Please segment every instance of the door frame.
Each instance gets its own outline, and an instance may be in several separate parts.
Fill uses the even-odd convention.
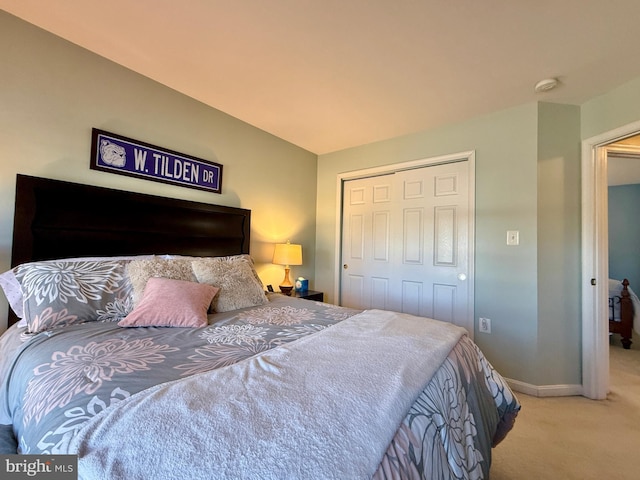
[[[475,253],[475,150],[474,150],[392,164],[341,173],[337,175],[336,198],[336,226],[334,280],[334,297],[338,305],[342,304],[341,294],[342,248],[342,238],[344,187],[345,181],[395,173],[395,172],[455,162],[468,162],[469,185],[469,204],[468,227],[469,236],[468,259],[468,273],[467,324],[475,326],[474,305]],[[469,332],[472,339],[475,332]]]
[[[582,373],[583,395],[592,399],[605,399],[609,389],[609,341],[608,322],[598,320],[608,318],[608,212],[607,157],[609,152],[613,153],[620,150],[609,145],[628,137],[640,133],[640,121],[638,121],[587,139],[582,141],[582,284]]]

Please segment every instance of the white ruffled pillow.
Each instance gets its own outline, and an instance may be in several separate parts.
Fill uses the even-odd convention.
[[[20,284],[15,276],[14,269],[12,269],[0,274],[0,286],[3,290],[11,308],[18,318],[22,319],[24,315],[23,312],[23,295]]]
[[[191,266],[198,282],[211,285],[220,289],[219,293],[212,302],[212,309],[216,312],[225,312],[247,307],[262,305],[268,302],[262,283],[257,276],[250,259],[241,257],[209,257],[192,261]]]

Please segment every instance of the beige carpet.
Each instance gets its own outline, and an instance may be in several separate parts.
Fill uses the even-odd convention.
[[[493,461],[491,471],[491,480],[549,479],[576,480],[636,480],[640,478],[640,338],[635,338],[630,350],[624,350],[620,345],[619,338],[616,334],[611,338],[610,351],[610,376],[611,391],[606,400],[596,401],[580,397],[539,398],[517,393],[522,407],[514,428],[507,438],[493,450]]]

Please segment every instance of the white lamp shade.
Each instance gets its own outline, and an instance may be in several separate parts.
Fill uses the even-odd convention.
[[[276,244],[273,257],[273,263],[280,265],[302,265],[302,250],[301,245],[295,244],[287,243],[285,244]]]

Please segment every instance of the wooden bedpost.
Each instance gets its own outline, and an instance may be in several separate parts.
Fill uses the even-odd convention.
[[[629,349],[632,342],[631,339],[633,327],[633,319],[634,315],[633,306],[628,289],[629,281],[625,278],[622,283],[623,287],[620,297],[620,317],[623,324],[620,332],[622,337],[621,341],[625,349]]]

